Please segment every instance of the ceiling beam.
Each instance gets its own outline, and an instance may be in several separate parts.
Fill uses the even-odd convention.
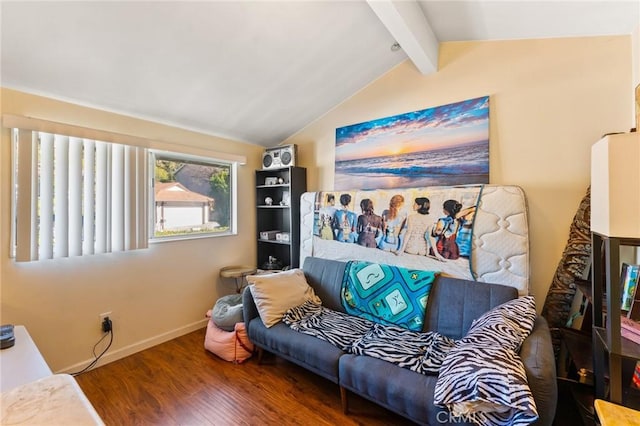
[[[422,74],[429,74],[437,71],[439,43],[421,8],[416,0],[366,0],[369,5]]]

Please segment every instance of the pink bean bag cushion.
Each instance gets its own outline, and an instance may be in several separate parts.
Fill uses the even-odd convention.
[[[210,318],[207,327],[204,344],[205,349],[227,361],[237,363],[241,363],[253,355],[254,346],[250,341],[247,335],[244,322],[240,322],[236,323],[233,331],[225,331],[216,326],[214,322]],[[206,316],[211,318],[211,311],[208,311]]]

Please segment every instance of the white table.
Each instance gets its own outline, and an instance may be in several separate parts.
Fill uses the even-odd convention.
[[[53,375],[50,369],[24,326],[19,325],[14,327],[15,345],[9,348],[0,350],[0,392],[4,392],[26,383],[32,382],[39,379]]]
[[[105,426],[99,416],[74,378],[67,374],[53,374],[24,326],[14,326],[15,345],[10,348],[0,350],[0,424],[23,425],[27,426],[51,424],[86,426],[91,425]]]
[[[22,385],[0,394],[0,425],[22,425],[26,426],[45,425],[87,426],[92,425],[105,426],[103,422],[73,377],[67,374],[55,374]]]

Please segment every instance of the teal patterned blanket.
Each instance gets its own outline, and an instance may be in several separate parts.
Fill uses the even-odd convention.
[[[421,331],[424,321],[428,296],[437,272],[411,269],[390,265],[358,261],[349,261],[346,266],[341,289],[341,295],[342,305],[349,314],[358,316],[382,324],[393,324],[414,331]]]

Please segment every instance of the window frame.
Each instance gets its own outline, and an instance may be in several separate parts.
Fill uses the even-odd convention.
[[[214,158],[209,156],[195,155],[163,150],[148,149],[148,159],[149,163],[147,180],[149,185],[148,190],[149,197],[148,204],[148,240],[149,244],[188,240],[229,236],[238,234],[237,202],[238,166],[238,162]],[[155,217],[156,213],[154,188],[155,184],[155,173],[156,161],[158,158],[171,161],[182,161],[196,164],[218,166],[229,166],[229,226],[226,231],[216,232],[201,232],[197,233],[165,236],[155,236]]]

